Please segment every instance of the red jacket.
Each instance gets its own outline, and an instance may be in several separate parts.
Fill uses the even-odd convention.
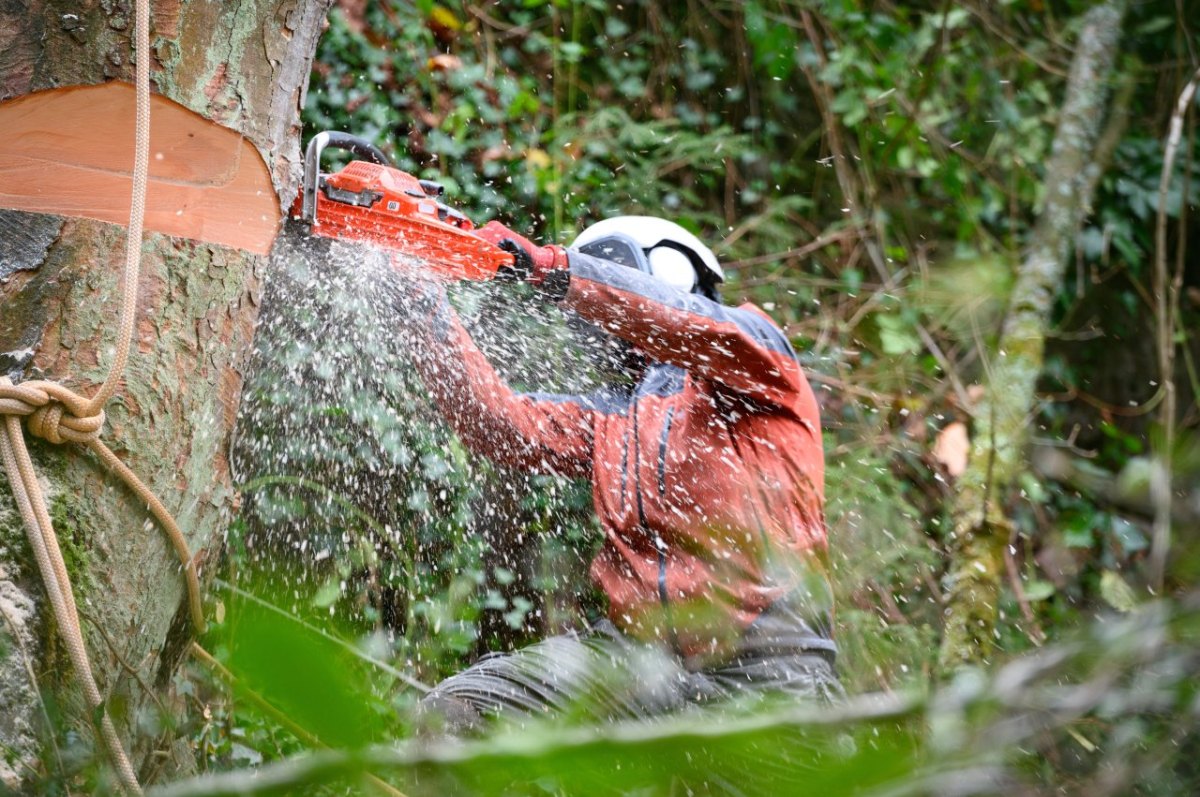
[[[610,600],[610,620],[634,637],[663,639],[687,657],[718,652],[773,601],[803,585],[800,570],[822,561],[826,542],[823,490],[824,464],[817,403],[786,338],[763,312],[749,304],[733,309],[696,295],[681,293],[635,270],[571,251],[569,286],[563,304],[584,318],[633,344],[654,362],[632,391],[570,396],[516,393],[504,384],[444,303],[430,357],[419,358],[426,382],[442,412],[470,450],[516,468],[592,480],[594,507],[606,538],[589,571]],[[813,614],[829,608],[823,598]]]

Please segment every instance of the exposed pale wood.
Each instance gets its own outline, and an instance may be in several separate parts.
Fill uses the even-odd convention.
[[[50,214],[82,217],[123,224],[128,220],[133,152],[134,92],[130,83],[114,82],[99,84],[42,91],[0,104],[0,128],[6,135],[0,150],[0,207]],[[268,253],[281,220],[278,202],[267,167],[252,144],[236,131],[218,125],[166,98],[152,96],[151,160],[146,219],[147,230],[244,249],[260,254]]]

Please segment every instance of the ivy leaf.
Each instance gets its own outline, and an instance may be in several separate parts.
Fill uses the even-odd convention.
[[[564,60],[568,63],[579,63],[585,54],[585,49],[583,45],[577,42],[566,41],[559,44],[559,51]]]
[[[1144,550],[1149,547],[1149,541],[1139,526],[1124,518],[1117,516],[1113,516],[1111,526],[1112,535],[1119,543],[1126,554],[1132,554]]]
[[[526,616],[529,611],[532,607],[532,603],[527,599],[521,596],[518,596],[512,600],[512,609],[503,614],[503,619],[509,627],[515,630],[519,630],[524,624]]]
[[[1100,592],[1103,599],[1113,608],[1123,613],[1129,612],[1136,608],[1138,601],[1133,591],[1120,575],[1111,570],[1105,570],[1102,574],[1100,584]]]
[[[619,38],[627,35],[630,31],[629,25],[615,15],[607,15],[604,22],[606,35],[611,38]]]
[[[432,24],[450,31],[459,31],[464,25],[453,12],[443,6],[434,4],[429,11],[429,17]]]
[[[921,345],[919,340],[908,322],[900,316],[892,315],[879,315],[877,319],[880,335],[880,340],[884,353],[891,355],[900,355],[915,354],[920,351]]]
[[[1159,32],[1168,28],[1174,24],[1174,18],[1164,15],[1151,18],[1136,28],[1135,31],[1138,35],[1150,35]]]
[[[339,597],[341,593],[341,579],[336,577],[325,582],[318,590],[313,599],[313,605],[322,608],[327,608],[333,604]]]
[[[263,757],[261,753],[245,745],[234,742],[231,747],[231,758],[233,762],[241,766],[257,766],[263,763]]]
[[[959,28],[966,24],[970,16],[970,12],[965,9],[957,8],[949,10],[946,14],[934,13],[929,15],[930,26],[939,29],[944,28],[948,30]]]
[[[1049,581],[1038,579],[1028,581],[1023,588],[1026,599],[1031,602],[1036,602],[1046,600],[1054,595],[1056,591],[1054,584]]]

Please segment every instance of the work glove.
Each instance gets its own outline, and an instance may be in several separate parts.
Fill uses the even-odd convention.
[[[569,265],[566,251],[558,245],[537,246],[524,237],[496,221],[491,221],[474,231],[477,236],[514,255],[514,266],[497,273],[499,277],[523,281],[548,289],[555,293],[565,294]]]

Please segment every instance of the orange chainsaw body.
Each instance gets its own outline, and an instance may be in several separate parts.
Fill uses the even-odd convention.
[[[306,221],[313,236],[371,244],[398,255],[416,258],[440,276],[452,280],[487,280],[493,278],[498,268],[512,264],[513,256],[473,233],[474,225],[468,217],[440,201],[441,187],[390,166],[356,159],[334,174],[319,175],[309,194],[310,211],[303,207],[305,196],[298,197],[290,216]],[[396,262],[396,267],[411,268],[411,264]]]

